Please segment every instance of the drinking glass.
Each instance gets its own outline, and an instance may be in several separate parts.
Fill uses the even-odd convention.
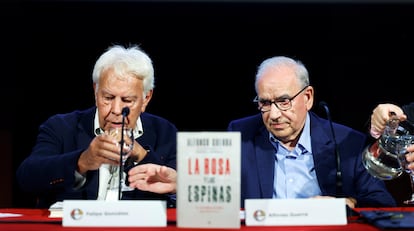
[[[132,128],[128,128],[114,127],[115,128],[110,128],[108,131],[108,135],[113,137],[116,141],[117,146],[119,147],[120,159],[121,161],[119,174],[120,172],[120,193],[123,191],[131,191],[134,189],[126,185],[125,180],[124,172],[125,162],[127,158],[131,155],[133,149],[134,143],[134,139],[133,130]]]

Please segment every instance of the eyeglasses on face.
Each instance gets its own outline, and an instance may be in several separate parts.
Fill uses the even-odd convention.
[[[309,86],[310,85],[307,85],[297,93],[293,96],[289,98],[281,98],[272,100],[262,99],[260,99],[257,95],[254,99],[253,102],[258,104],[258,109],[262,112],[267,112],[271,110],[272,103],[273,104],[275,104],[278,109],[282,111],[284,111],[288,110],[292,108],[292,100],[293,100]]]

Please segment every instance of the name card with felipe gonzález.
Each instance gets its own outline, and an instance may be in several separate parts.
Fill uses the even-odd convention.
[[[167,227],[167,217],[166,202],[158,200],[129,200],[113,201],[91,200],[63,200],[63,215],[62,224],[63,226],[84,227]]]

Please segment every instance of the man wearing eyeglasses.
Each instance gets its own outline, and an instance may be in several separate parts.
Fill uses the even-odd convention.
[[[228,127],[228,131],[240,131],[242,136],[241,161],[242,165],[241,196],[241,203],[244,208],[244,199],[255,198],[311,198],[344,197],[349,207],[381,207],[396,206],[395,201],[386,188],[384,182],[373,177],[366,171],[361,160],[362,150],[366,147],[367,135],[337,123],[333,123],[334,136],[332,133],[329,120],[322,118],[310,111],[314,102],[314,90],[309,81],[308,71],[302,63],[287,57],[280,56],[267,59],[260,64],[256,75],[255,88],[257,95],[253,101],[258,104],[259,114],[231,121]],[[338,192],[336,149],[340,155],[341,188]]]
[[[375,178],[368,173],[362,163],[362,153],[368,142],[368,137],[362,133],[340,124],[333,123],[335,138],[332,134],[329,121],[318,116],[309,110],[313,107],[314,90],[309,81],[308,72],[301,62],[285,57],[275,57],[264,61],[259,67],[256,77],[255,85],[257,96],[254,100],[260,112],[256,115],[231,121],[228,127],[228,131],[240,131],[242,136],[241,159],[241,206],[244,207],[244,200],[251,198],[316,198],[345,197],[349,207],[387,207],[396,206],[396,202],[386,188],[384,182]],[[154,165],[138,166],[130,170],[130,180],[132,187],[159,193],[176,192],[176,170],[152,164]],[[340,153],[341,191],[338,190],[336,153]]]

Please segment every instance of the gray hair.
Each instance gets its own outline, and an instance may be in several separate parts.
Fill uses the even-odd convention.
[[[116,75],[122,76],[126,74],[131,74],[137,78],[143,80],[144,96],[146,93],[154,88],[154,69],[152,63],[152,61],[146,53],[140,48],[136,44],[129,47],[124,47],[120,45],[114,45],[109,47],[106,52],[101,55],[96,62],[93,71],[92,78],[93,82],[97,84],[97,88],[102,73],[111,68],[112,68]]]
[[[300,87],[304,87],[309,85],[309,76],[308,72],[306,68],[301,61],[292,59],[292,58],[287,57],[283,56],[277,56],[266,59],[259,66],[256,74],[255,85],[255,89],[257,93],[257,83],[258,81],[262,76],[265,71],[269,69],[277,69],[281,67],[289,67],[293,69],[297,78],[302,86]]]

